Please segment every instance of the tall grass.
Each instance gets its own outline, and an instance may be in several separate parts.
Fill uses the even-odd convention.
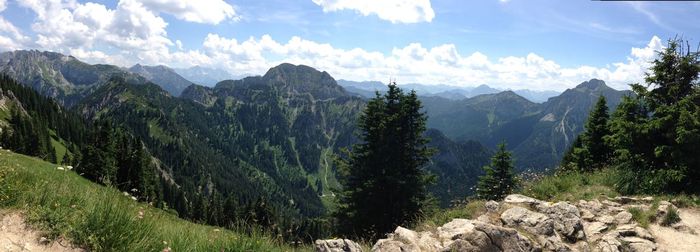
[[[558,174],[538,176],[533,178],[528,181],[525,181],[519,193],[542,200],[557,201],[573,201],[583,199],[588,200],[602,196],[613,197],[619,195],[614,189],[616,173],[614,169],[603,169],[592,173],[572,172]]]
[[[57,165],[49,163],[33,158],[0,150],[0,208],[22,211],[30,224],[44,231],[47,238],[52,239],[59,237],[66,238],[76,245],[94,251],[160,251],[166,248],[176,251],[282,251],[309,250],[309,248],[295,248],[283,244],[278,240],[260,232],[243,235],[238,232],[192,223],[178,218],[171,214],[143,203],[135,202],[115,189],[97,185],[79,176],[73,172],[56,170]]]

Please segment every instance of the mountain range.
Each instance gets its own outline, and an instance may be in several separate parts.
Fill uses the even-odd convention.
[[[239,79],[245,77],[245,75],[236,76],[226,71],[221,69],[209,68],[198,66],[194,66],[189,68],[172,68],[175,72],[184,78],[192,82],[197,84],[211,87],[215,85],[219,82],[224,80],[235,79]]]
[[[493,88],[484,84],[473,87],[465,87],[441,84],[433,85],[410,83],[407,84],[400,84],[401,87],[407,90],[415,90],[419,96],[432,97],[440,97],[452,100],[460,100],[484,94],[496,94],[505,90]],[[386,89],[386,84],[378,81],[362,81],[362,82],[343,80],[338,80],[338,84],[346,88],[347,91],[356,95],[367,98],[373,98],[376,91],[384,92]],[[533,102],[540,103],[545,102],[549,98],[559,95],[561,92],[551,91],[540,91],[525,89],[513,90],[517,94]]]
[[[440,97],[426,97],[422,99],[428,117],[428,127],[439,129],[447,136],[456,140],[476,140],[491,148],[495,147],[500,141],[505,141],[513,152],[518,169],[523,170],[530,169],[538,171],[555,167],[566,150],[582,130],[590,109],[600,95],[605,96],[611,111],[615,109],[624,95],[631,95],[631,91],[618,91],[607,86],[602,80],[592,79],[565,91],[561,95],[553,97],[544,103],[535,103],[528,100],[512,91],[506,91],[494,94],[485,94],[462,100],[452,100]]]
[[[271,68],[265,75],[233,80],[224,80],[211,87],[200,85],[179,75],[177,70],[165,67],[136,65],[128,69],[103,64],[91,65],[58,53],[33,51],[16,51],[0,54],[0,72],[9,76],[89,118],[109,119],[143,140],[149,150],[163,165],[165,174],[182,187],[205,195],[216,192],[249,202],[264,198],[287,216],[320,216],[331,204],[334,188],[338,188],[332,159],[343,149],[355,143],[356,120],[366,103],[366,98],[356,92],[372,93],[366,87],[381,91],[385,86],[379,82],[358,83],[334,80],[329,74],[309,67],[284,64]],[[506,141],[514,152],[519,170],[553,168],[567,147],[581,131],[589,109],[599,95],[605,95],[612,109],[627,92],[611,89],[599,80],[591,80],[541,103],[535,103],[512,91],[497,91],[484,85],[463,92],[471,98],[445,98],[439,95],[420,95],[429,118],[427,135],[438,150],[427,169],[438,176],[440,182],[431,188],[443,206],[469,195],[483,165],[488,163],[491,148],[501,141]],[[444,95],[456,93],[453,86],[441,85],[431,90]],[[408,84],[399,87],[425,93],[428,85]]]

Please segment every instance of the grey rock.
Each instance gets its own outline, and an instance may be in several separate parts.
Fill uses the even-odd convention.
[[[529,210],[521,207],[514,207],[505,211],[501,215],[501,219],[508,227],[520,227],[533,234],[549,236],[554,234],[554,222],[547,215]]]
[[[626,248],[629,248],[625,251],[638,252],[652,252],[657,250],[657,248],[656,244],[648,240],[637,237],[623,237],[621,239]]]
[[[485,207],[488,212],[498,212],[500,206],[498,202],[491,200],[492,201],[488,201],[485,203]]]
[[[631,222],[633,217],[632,214],[626,211],[622,211],[624,212],[620,212],[615,216],[615,220],[617,224],[627,224]]]
[[[525,205],[531,207],[536,207],[542,204],[546,204],[546,202],[519,194],[513,194],[506,196],[506,197],[503,201],[503,202],[512,204],[521,205]]]
[[[569,241],[573,243],[577,241],[585,238],[581,217],[578,208],[575,206],[566,202],[559,202],[547,207],[543,207],[541,211],[545,213],[553,220],[555,229]]]
[[[318,252],[362,252],[360,245],[351,240],[345,239],[330,239],[326,240],[315,240],[315,251]]]

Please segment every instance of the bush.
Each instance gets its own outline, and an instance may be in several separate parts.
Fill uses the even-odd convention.
[[[656,201],[649,209],[645,211],[646,210],[640,209],[642,208],[634,207],[627,210],[632,214],[633,218],[639,225],[640,226],[644,228],[648,228],[649,224],[655,222],[656,220],[656,209],[658,209],[658,204]]]
[[[673,224],[677,223],[681,221],[681,219],[676,208],[672,207],[669,207],[668,210],[667,214],[664,217],[661,223],[662,226],[669,226]]]

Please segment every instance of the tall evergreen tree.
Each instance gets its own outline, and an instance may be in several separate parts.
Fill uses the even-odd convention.
[[[431,198],[426,187],[434,181],[434,176],[430,176],[423,168],[434,151],[426,146],[429,140],[423,136],[427,117],[421,110],[421,104],[414,90],[406,94],[393,82],[384,96],[378,94],[370,101],[359,119],[360,143],[353,146],[346,159],[337,159],[343,190],[339,195],[339,207],[335,214],[339,224],[340,232],[350,236],[359,236],[365,238],[375,238],[394,229],[398,225],[409,225],[417,220],[423,212],[431,206]]]
[[[513,166],[512,153],[506,150],[506,145],[504,141],[498,145],[498,150],[491,159],[491,163],[490,166],[484,166],[485,175],[480,177],[477,186],[476,193],[478,198],[489,200],[501,200],[515,189],[517,185],[517,180],[513,171]]]
[[[670,40],[667,48],[659,52],[659,56],[653,63],[645,79],[646,85],[633,84],[632,88],[637,96],[624,99],[613,117],[611,142],[615,149],[616,163],[620,171],[618,189],[624,193],[656,193],[664,191],[700,191],[700,149],[696,147],[700,139],[700,58],[700,53],[690,50],[690,46],[684,46],[682,40]]]
[[[562,160],[561,169],[567,170],[590,171],[600,168],[609,163],[613,151],[609,144],[610,130],[608,109],[605,97],[601,95],[590,113],[586,123],[584,132],[578,136],[570,148],[565,154]]]
[[[605,139],[610,133],[608,122],[609,119],[608,110],[605,97],[601,94],[595,106],[591,112],[585,126],[585,132],[582,139],[584,147],[587,148],[594,166],[598,167],[607,164],[612,153],[612,151]]]

